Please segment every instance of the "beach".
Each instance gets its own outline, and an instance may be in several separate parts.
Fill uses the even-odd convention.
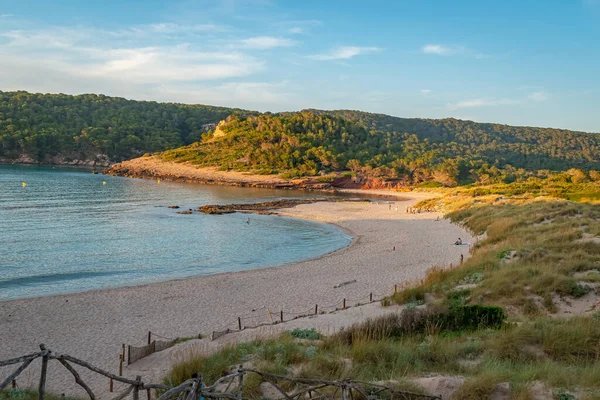
[[[275,211],[280,215],[310,219],[336,225],[354,237],[352,245],[317,259],[276,267],[178,280],[141,286],[0,302],[0,360],[34,352],[41,342],[54,351],[71,355],[114,373],[118,371],[118,359],[122,344],[144,344],[149,330],[159,337],[182,337],[209,336],[214,331],[236,328],[240,316],[245,326],[268,321],[268,310],[278,314],[281,310],[290,314],[312,309],[316,305],[340,305],[343,299],[367,299],[371,292],[379,297],[393,293],[394,286],[422,278],[430,267],[457,264],[462,256],[469,257],[469,246],[454,246],[454,241],[460,236],[464,242],[473,242],[473,238],[462,228],[442,219],[436,222],[439,213],[406,214],[405,209],[431,194],[403,193],[392,202],[377,199],[373,202],[325,202],[299,205],[293,208]],[[47,388],[55,392],[81,396],[83,392],[66,370],[55,362],[48,375]],[[82,377],[97,393],[106,395],[108,379],[82,370]],[[346,319],[348,323],[385,311],[380,305],[371,304],[361,312],[348,310],[339,313],[353,313],[354,317]],[[17,381],[21,387],[35,386],[39,365],[35,363]],[[124,375],[133,378],[142,371],[135,363],[125,369]],[[338,329],[343,323],[324,322],[320,327],[332,324]],[[10,373],[8,368],[0,368],[2,378]],[[156,372],[143,380],[156,382]],[[227,342],[228,335],[211,343]],[[305,319],[301,326],[310,327],[310,319]],[[387,191],[372,194],[393,194]],[[256,330],[251,335],[259,335],[260,331]]]

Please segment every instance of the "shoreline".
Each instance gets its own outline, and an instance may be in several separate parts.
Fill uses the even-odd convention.
[[[279,212],[286,209],[277,209],[267,215],[279,217],[291,218],[316,222],[333,226],[344,234],[351,238],[350,242],[344,246],[315,257],[303,259],[298,261],[291,261],[283,264],[236,271],[220,272],[203,275],[193,275],[186,277],[179,277],[134,285],[98,288],[83,291],[60,293],[28,297],[22,297],[7,299],[0,299],[0,311],[3,303],[32,300],[37,301],[44,299],[59,297],[77,297],[81,295],[107,292],[108,291],[126,291],[133,288],[141,288],[173,282],[174,283],[186,281],[192,279],[199,279],[207,277],[235,274],[251,273],[258,270],[276,268],[282,268],[288,265],[292,265],[307,262],[316,261],[345,250],[354,245],[358,239],[353,232],[335,223],[331,223],[305,217],[300,217],[288,215]],[[255,212],[235,211],[240,213],[259,214],[261,212]]]
[[[370,292],[378,294],[392,294],[394,284],[420,279],[431,266],[457,262],[460,255],[469,256],[468,247],[448,246],[456,235],[470,241],[470,235],[463,229],[444,219],[436,223],[434,213],[405,214],[403,209],[432,194],[418,193],[397,193],[404,198],[395,201],[394,209],[389,204],[329,202],[299,205],[293,208],[276,210],[277,215],[308,219],[332,224],[350,233],[353,238],[352,244],[314,259],[273,267],[180,279],[137,286],[95,290],[86,292],[4,301],[0,302],[0,336],[7,338],[0,349],[0,359],[26,354],[42,342],[55,351],[73,355],[112,372],[118,370],[118,356],[122,343],[133,344],[143,339],[149,331],[168,337],[187,337],[235,327],[239,315],[251,323],[267,319],[265,308],[289,313],[314,306],[316,302],[322,305],[337,303],[343,298],[351,299],[365,296]],[[59,393],[82,394],[68,374],[57,368],[48,376],[48,388]],[[99,393],[106,392],[107,383],[92,374],[82,377]],[[352,280],[357,282],[336,288],[340,283]],[[28,384],[23,378],[22,387]]]

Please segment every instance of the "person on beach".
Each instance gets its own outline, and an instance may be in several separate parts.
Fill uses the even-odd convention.
[[[455,243],[455,245],[462,245],[463,243],[462,244],[462,240],[463,239],[459,238],[458,239]]]
[[[246,221],[247,224],[250,224],[250,218],[247,218]]]

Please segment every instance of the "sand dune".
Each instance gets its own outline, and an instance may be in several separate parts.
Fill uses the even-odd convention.
[[[320,203],[303,205],[279,211],[283,215],[334,223],[355,237],[353,245],[318,259],[278,267],[179,280],[136,287],[94,291],[77,294],[0,302],[0,360],[36,351],[38,343],[44,343],[53,350],[73,355],[113,372],[118,371],[118,356],[122,344],[144,343],[148,330],[169,337],[184,337],[207,334],[214,330],[237,327],[237,316],[243,316],[244,325],[267,320],[266,307],[277,312],[281,309],[288,313],[311,309],[317,302],[323,306],[339,304],[343,298],[352,299],[364,298],[372,292],[378,295],[392,293],[394,284],[421,278],[431,265],[447,265],[458,262],[461,254],[468,257],[468,246],[451,245],[458,236],[471,243],[472,239],[463,229],[444,220],[435,221],[438,214],[405,214],[404,209],[425,195],[409,193],[401,195],[411,199],[399,199],[391,206],[385,202],[371,203]],[[48,389],[60,393],[83,395],[72,378],[57,364],[52,369],[48,379]],[[98,393],[107,391],[109,380],[84,372],[83,377]],[[335,324],[336,328],[359,319],[369,311],[365,308],[362,313],[356,311],[340,323],[323,320],[319,327]],[[36,385],[38,363],[18,381],[20,386]],[[124,374],[132,377],[141,369],[133,365]],[[156,379],[156,371],[147,368],[148,378]],[[6,376],[10,370],[1,367],[0,377]],[[357,281],[335,289],[341,282]],[[310,320],[306,320],[301,326],[310,326]],[[371,305],[375,313],[384,312]]]

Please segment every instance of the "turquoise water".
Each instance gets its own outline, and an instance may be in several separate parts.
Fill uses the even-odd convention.
[[[333,226],[285,217],[250,215],[250,223],[246,224],[246,214],[212,215],[198,214],[180,215],[168,205],[178,205],[185,209],[207,204],[262,201],[288,197],[306,197],[310,195],[301,192],[161,182],[96,175],[89,171],[47,167],[0,165],[0,300],[86,291],[93,289],[136,285],[179,278],[275,266],[316,257],[348,245],[352,239]]]

